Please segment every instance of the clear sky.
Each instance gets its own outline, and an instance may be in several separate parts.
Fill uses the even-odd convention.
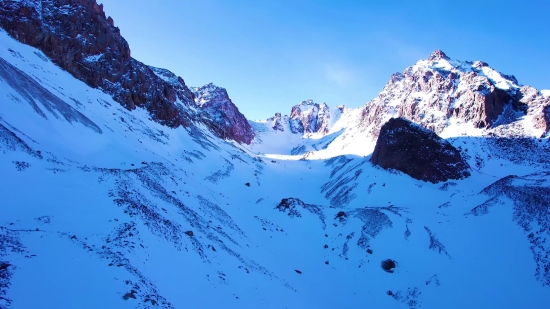
[[[133,57],[147,64],[168,69],[183,78],[188,86],[200,86],[211,82],[228,90],[229,96],[248,119],[265,119],[277,112],[290,113],[290,107],[307,98],[333,106],[342,104],[357,108],[372,99],[380,92],[392,73],[400,72],[420,59],[426,59],[433,50],[442,49],[450,58],[462,60],[483,60],[502,73],[515,75],[520,83],[530,85],[539,89],[550,89],[550,0],[457,1],[437,0],[393,1],[303,0],[98,0],[129,42]]]

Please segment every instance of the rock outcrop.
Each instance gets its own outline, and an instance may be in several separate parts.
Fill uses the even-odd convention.
[[[437,133],[441,133],[450,124],[449,120],[459,123],[469,123],[478,128],[490,128],[496,125],[500,117],[507,110],[519,117],[526,114],[528,107],[528,103],[523,101],[519,85],[514,76],[505,75],[493,69],[486,63],[479,61],[472,62],[452,60],[440,50],[436,50],[427,60],[422,60],[400,73],[393,74],[383,90],[377,97],[364,106],[361,122],[373,137],[377,136],[382,125],[391,117],[403,117]]]
[[[293,133],[305,134],[310,133],[318,133],[325,134],[329,132],[331,121],[331,114],[328,105],[324,103],[320,104],[314,103],[311,99],[300,103],[292,107],[290,117],[290,126]]]
[[[240,143],[250,144],[254,137],[254,132],[247,119],[240,113],[238,109],[233,103],[229,97],[226,89],[214,85],[211,83],[204,86],[190,89],[194,92],[195,100],[195,104],[200,108],[199,115],[203,121],[215,134],[221,138],[234,140]]]
[[[103,5],[98,5],[95,0],[47,0],[11,1],[2,1],[0,8],[0,25],[13,37],[21,42],[32,46],[41,50],[55,63],[78,79],[95,88],[99,88],[112,95],[114,99],[127,109],[132,110],[137,106],[146,108],[154,119],[160,123],[172,127],[191,125],[192,114],[184,106],[192,103],[193,99],[183,80],[178,77],[176,85],[167,82],[156,74],[151,68],[132,58],[128,43],[121,35],[112,18],[106,16],[103,10]],[[177,100],[184,105],[176,104]]]
[[[522,86],[518,94],[520,102],[524,103],[528,106],[528,110],[527,114],[532,116],[532,124],[535,129],[541,130],[541,137],[547,136],[550,132],[550,96],[544,96],[541,92],[534,88],[529,86]]]
[[[340,117],[344,112],[344,106],[342,105],[332,109],[325,103],[318,104],[313,102],[312,100],[306,100],[292,107],[290,116],[287,115],[281,116],[281,113],[276,113],[274,117],[268,118],[266,121],[272,124],[271,126],[273,130],[280,131],[285,131],[286,126],[294,134],[317,134],[324,135],[328,133],[333,125]]]
[[[268,119],[268,120],[271,124],[272,129],[276,131],[284,131],[284,123],[285,121],[288,122],[288,117],[286,114],[283,119],[281,113],[277,113],[274,115],[275,116]]]
[[[461,179],[470,176],[469,167],[468,163],[462,158],[459,151],[453,147],[450,143],[443,139],[433,132],[402,118],[392,118],[382,126],[371,160],[372,163],[386,169],[395,169],[407,174],[416,179],[434,183],[445,181],[452,179]]]

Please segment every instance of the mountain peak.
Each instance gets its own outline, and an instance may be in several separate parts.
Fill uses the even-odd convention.
[[[438,49],[437,49],[429,56],[428,60],[433,60],[431,61],[443,59],[447,60],[451,60],[450,59],[442,50]]]
[[[229,138],[239,143],[251,144],[250,143],[254,137],[254,133],[252,128],[244,116],[230,99],[226,89],[215,85],[211,82],[203,86],[190,88],[195,97],[195,103],[201,110],[199,114],[205,124],[219,137],[225,139]]]

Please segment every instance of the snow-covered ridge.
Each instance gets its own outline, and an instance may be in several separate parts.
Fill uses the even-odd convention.
[[[283,154],[290,154],[292,149],[300,149],[302,154],[307,152],[308,158],[326,158],[344,154],[369,155],[372,151],[381,126],[391,118],[403,117],[445,137],[468,135],[475,136],[493,134],[504,136],[544,137],[550,132],[550,101],[547,90],[540,91],[528,86],[522,86],[514,76],[501,73],[482,61],[466,61],[454,60],[438,49],[425,60],[420,60],[400,73],[393,74],[378,96],[358,109],[327,109],[330,113],[335,112],[335,116],[314,118],[310,116],[323,114],[312,107],[312,102],[304,102],[293,107],[293,112],[288,120],[293,132],[293,122],[319,125],[314,122],[321,118],[326,125],[314,134],[303,134],[304,139],[298,139],[292,147],[286,147]],[[270,147],[259,142],[252,148],[264,153]],[[325,136],[331,140],[320,148],[317,139]],[[274,122],[273,128],[277,127],[278,120]],[[266,138],[269,142],[274,139]],[[274,133],[264,129],[265,132]]]
[[[62,70],[38,50],[22,44],[0,32],[0,56],[6,69],[0,85],[0,185],[0,308],[34,308],[134,308],[145,309],[202,308],[447,308],[450,304],[457,308],[544,308],[550,301],[548,205],[550,198],[549,139],[498,137],[498,129],[477,129],[485,135],[449,138],[472,168],[472,177],[436,185],[373,166],[368,159],[339,153],[364,150],[366,141],[361,125],[363,109],[345,110],[327,134],[316,139],[270,129],[275,136],[261,145],[273,145],[273,140],[288,145],[300,140],[308,144],[293,150],[303,155],[274,156],[252,153],[243,145],[218,137],[208,125],[220,125],[201,121],[190,127],[166,127],[153,120],[146,108],[125,109],[109,95],[91,87]],[[225,100],[205,102],[199,110],[230,104]],[[322,153],[330,159],[313,160]],[[514,129],[509,123],[500,127]]]

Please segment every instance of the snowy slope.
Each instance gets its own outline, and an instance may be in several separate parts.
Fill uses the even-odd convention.
[[[351,130],[362,118],[362,109],[345,111],[325,136],[310,140],[286,131],[268,132],[264,123],[254,126],[262,141],[247,147],[215,137],[204,125],[170,128],[157,124],[144,109],[126,110],[106,94],[85,85],[57,67],[39,51],[17,42],[0,30],[0,115],[0,308],[358,308],[464,308],[511,307],[544,308],[550,300],[549,285],[548,206],[550,182],[547,139],[506,139],[460,136],[450,140],[475,167],[469,179],[437,185],[416,180],[405,175],[376,168],[368,161],[368,144]],[[292,147],[302,145],[326,156],[326,160],[289,154]],[[392,274],[383,270],[381,263],[388,258],[398,263]],[[358,155],[335,156],[351,149]],[[281,203],[291,197],[299,201]]]
[[[393,74],[384,88],[377,97],[356,109],[347,109],[340,107],[331,110],[327,105],[325,110],[338,112],[338,116],[329,118],[335,120],[326,125],[327,130],[321,131],[314,134],[304,134],[301,140],[293,139],[294,143],[288,149],[302,148],[302,153],[308,152],[308,158],[326,159],[339,155],[353,155],[366,156],[372,153],[381,126],[392,117],[404,117],[445,137],[467,136],[540,137],[547,137],[550,132],[550,97],[547,90],[539,91],[529,86],[521,86],[514,76],[503,74],[481,61],[463,61],[451,59],[438,49],[425,60],[420,60],[400,73]],[[266,126],[259,130],[259,136],[252,144],[253,151],[268,153],[270,148],[261,141],[287,136],[271,130]],[[292,108],[292,115],[304,105],[305,101]],[[290,152],[286,149],[281,149],[286,155]],[[330,143],[320,142],[320,137]],[[255,123],[270,123],[267,121]]]

